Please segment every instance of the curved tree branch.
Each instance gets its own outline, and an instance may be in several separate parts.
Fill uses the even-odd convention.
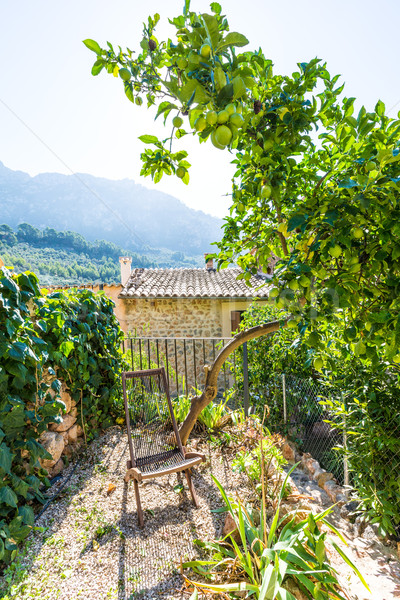
[[[214,399],[217,393],[218,386],[217,382],[219,373],[225,361],[232,352],[245,342],[265,335],[272,334],[282,327],[285,327],[287,322],[274,321],[266,324],[256,326],[247,330],[238,333],[224,346],[216,357],[211,367],[205,367],[206,371],[206,380],[204,390],[201,395],[193,398],[189,412],[179,431],[183,446],[185,445],[201,411]]]

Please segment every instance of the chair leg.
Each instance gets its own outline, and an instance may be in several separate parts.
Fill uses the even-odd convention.
[[[191,476],[190,469],[186,469],[184,472],[186,477],[189,489],[193,502],[197,509],[199,506],[198,500],[195,491]]]
[[[138,521],[139,527],[143,527],[144,525],[144,521],[143,514],[140,497],[139,492],[139,486],[138,481],[135,478],[134,481],[135,496],[137,509],[138,517]]]

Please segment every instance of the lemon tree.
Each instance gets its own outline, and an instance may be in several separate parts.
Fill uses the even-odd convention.
[[[190,1],[186,0],[182,14],[169,20],[176,33],[165,42],[156,38],[155,28],[160,18],[157,13],[145,23],[138,51],[115,49],[109,42],[104,49],[92,39],[84,42],[97,56],[91,72],[97,76],[103,69],[116,77],[130,101],[154,109],[156,119],[162,118],[170,135],[162,140],[151,134],[140,136],[146,147],[142,155],[142,174],[159,181],[164,174],[177,176],[188,184],[190,165],[185,151],[173,152],[173,138],[189,135],[231,154],[236,169],[232,192],[232,204],[216,254],[219,269],[236,261],[243,269],[243,276],[246,280],[261,266],[266,268],[273,252],[280,259],[275,272],[276,308],[285,308],[296,317],[298,331],[314,350],[315,369],[332,371],[338,362],[352,356],[376,369],[383,365],[398,369],[400,338],[400,228],[399,211],[400,169],[400,120],[386,116],[384,103],[378,101],[373,111],[355,110],[355,98],[346,97],[338,75],[332,76],[324,63],[317,59],[300,63],[291,75],[275,74],[272,61],[261,51],[242,50],[249,42],[243,34],[232,31],[219,3],[213,1],[210,13],[198,14],[190,10]],[[341,333],[334,341],[329,333],[334,324]]]

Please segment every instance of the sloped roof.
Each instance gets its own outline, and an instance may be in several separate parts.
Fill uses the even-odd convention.
[[[224,269],[220,271],[203,268],[150,268],[146,269],[138,268],[133,270],[129,279],[119,295],[119,298],[250,298],[267,298],[270,287],[262,276],[251,276],[249,287],[244,280],[235,279],[243,271],[238,268]]]

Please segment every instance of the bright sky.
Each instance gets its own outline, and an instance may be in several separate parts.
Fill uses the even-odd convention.
[[[0,4],[0,37],[2,44],[0,91],[0,159],[7,167],[34,175],[44,172],[84,172],[112,179],[130,178],[148,187],[154,187],[150,179],[140,177],[140,153],[144,146],[137,138],[141,134],[159,132],[158,122],[154,123],[154,113],[144,107],[135,107],[124,96],[122,82],[103,72],[96,78],[89,73],[96,56],[81,43],[84,38],[93,38],[103,47],[107,41],[136,49],[141,39],[142,23],[150,13],[160,12],[162,23],[157,30],[159,39],[165,39],[171,30],[166,18],[180,14],[184,0],[67,0],[19,0],[14,2],[3,0]],[[327,61],[330,74],[341,73],[346,84],[346,96],[355,96],[371,110],[381,98],[394,117],[400,109],[399,36],[400,4],[398,0],[337,0],[329,2],[325,0],[227,0],[221,4],[233,30],[245,34],[250,41],[249,50],[260,47],[275,64],[275,72],[291,73],[299,63],[317,56]],[[165,178],[156,186],[158,190],[174,195],[190,206],[221,217],[227,213],[232,169],[229,152],[214,149],[210,143],[199,146],[187,137],[184,143],[189,151],[192,164],[190,185],[186,186],[175,177]],[[192,0],[192,10],[205,12],[209,10],[209,1]]]

